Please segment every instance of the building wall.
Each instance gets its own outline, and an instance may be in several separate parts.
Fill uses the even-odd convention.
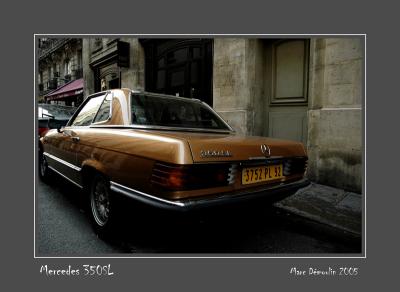
[[[121,41],[124,41],[130,44],[130,54],[129,68],[121,68],[121,87],[142,90],[145,88],[144,70],[145,62],[144,49],[140,44],[138,39],[126,38],[121,38]]]
[[[361,39],[340,38],[342,39],[314,39],[310,41],[308,112],[308,128],[307,147],[309,158],[309,167],[308,176],[314,181],[354,191],[361,192],[362,178],[362,84],[363,48]],[[268,103],[265,90],[266,75],[265,48],[262,40],[250,39],[238,39],[216,38],[214,42],[214,78],[213,82],[214,98],[214,107],[235,129],[239,134],[258,135],[268,135]]]
[[[82,56],[83,68],[84,90],[84,98],[85,98],[89,95],[95,92],[94,87],[94,75],[93,71],[90,66],[91,58],[91,51],[92,53],[90,39],[85,38],[83,39],[82,40]]]
[[[364,51],[362,39],[339,38],[341,39],[317,39],[313,44],[313,51],[310,69],[311,76],[310,81],[310,101],[308,115],[308,122],[309,128],[308,135],[309,175],[312,180],[326,184],[361,192],[362,180],[362,119],[363,49]]]
[[[121,87],[136,89],[144,89],[144,53],[143,48],[139,43],[138,39],[134,38],[121,38],[118,40],[129,43],[129,67],[119,67],[121,75]],[[114,39],[104,38],[98,40],[94,38],[83,39],[83,59],[84,91],[84,97],[96,92],[95,91],[95,76],[92,65],[94,60],[106,57],[110,53],[110,42]],[[101,50],[97,50],[95,49],[100,46],[101,46]],[[100,41],[100,45],[97,42]]]
[[[42,96],[56,88],[49,88],[49,84],[53,79],[57,88],[58,87],[70,81],[81,78],[79,71],[82,69],[81,58],[82,51],[82,43],[81,39],[41,39],[40,42],[39,54],[38,83],[42,85],[43,90],[39,94],[39,100],[44,101]],[[70,66],[70,75],[66,70],[65,64],[67,60],[69,60]],[[60,75],[55,76],[55,71]]]
[[[262,47],[258,40],[252,39],[240,39],[218,38],[214,40],[213,88],[213,101],[214,109],[240,134],[259,135],[263,134],[262,122],[265,115],[262,110],[264,102],[262,98],[263,94],[263,89],[262,82],[263,78],[262,59]]]

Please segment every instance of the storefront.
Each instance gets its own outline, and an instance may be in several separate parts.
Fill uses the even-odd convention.
[[[65,105],[78,107],[82,103],[83,99],[83,80],[82,78],[70,82],[65,84],[53,91],[44,96],[46,103]]]

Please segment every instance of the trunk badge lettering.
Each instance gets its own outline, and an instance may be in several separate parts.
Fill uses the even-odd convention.
[[[230,151],[228,150],[201,150],[200,152],[200,156],[201,158],[214,157],[231,157],[232,155]]]

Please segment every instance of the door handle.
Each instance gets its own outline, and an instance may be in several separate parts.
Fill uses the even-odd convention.
[[[79,142],[80,140],[81,139],[77,136],[72,136],[74,137],[71,137],[73,142]]]

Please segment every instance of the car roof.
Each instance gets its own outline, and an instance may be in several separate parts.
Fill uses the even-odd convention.
[[[146,95],[163,98],[168,98],[172,99],[190,101],[201,102],[199,99],[191,98],[180,96],[171,95],[167,94],[157,93],[145,91],[137,90],[132,90],[130,91],[134,94],[141,94]]]
[[[186,97],[184,97],[172,95],[160,93],[150,92],[139,89],[119,88],[116,89],[110,89],[94,93],[89,95],[88,97],[93,97],[110,92],[120,91],[129,92],[133,94],[140,94],[157,97],[164,98],[176,99],[177,100],[192,101],[202,103],[202,101],[198,99]]]

